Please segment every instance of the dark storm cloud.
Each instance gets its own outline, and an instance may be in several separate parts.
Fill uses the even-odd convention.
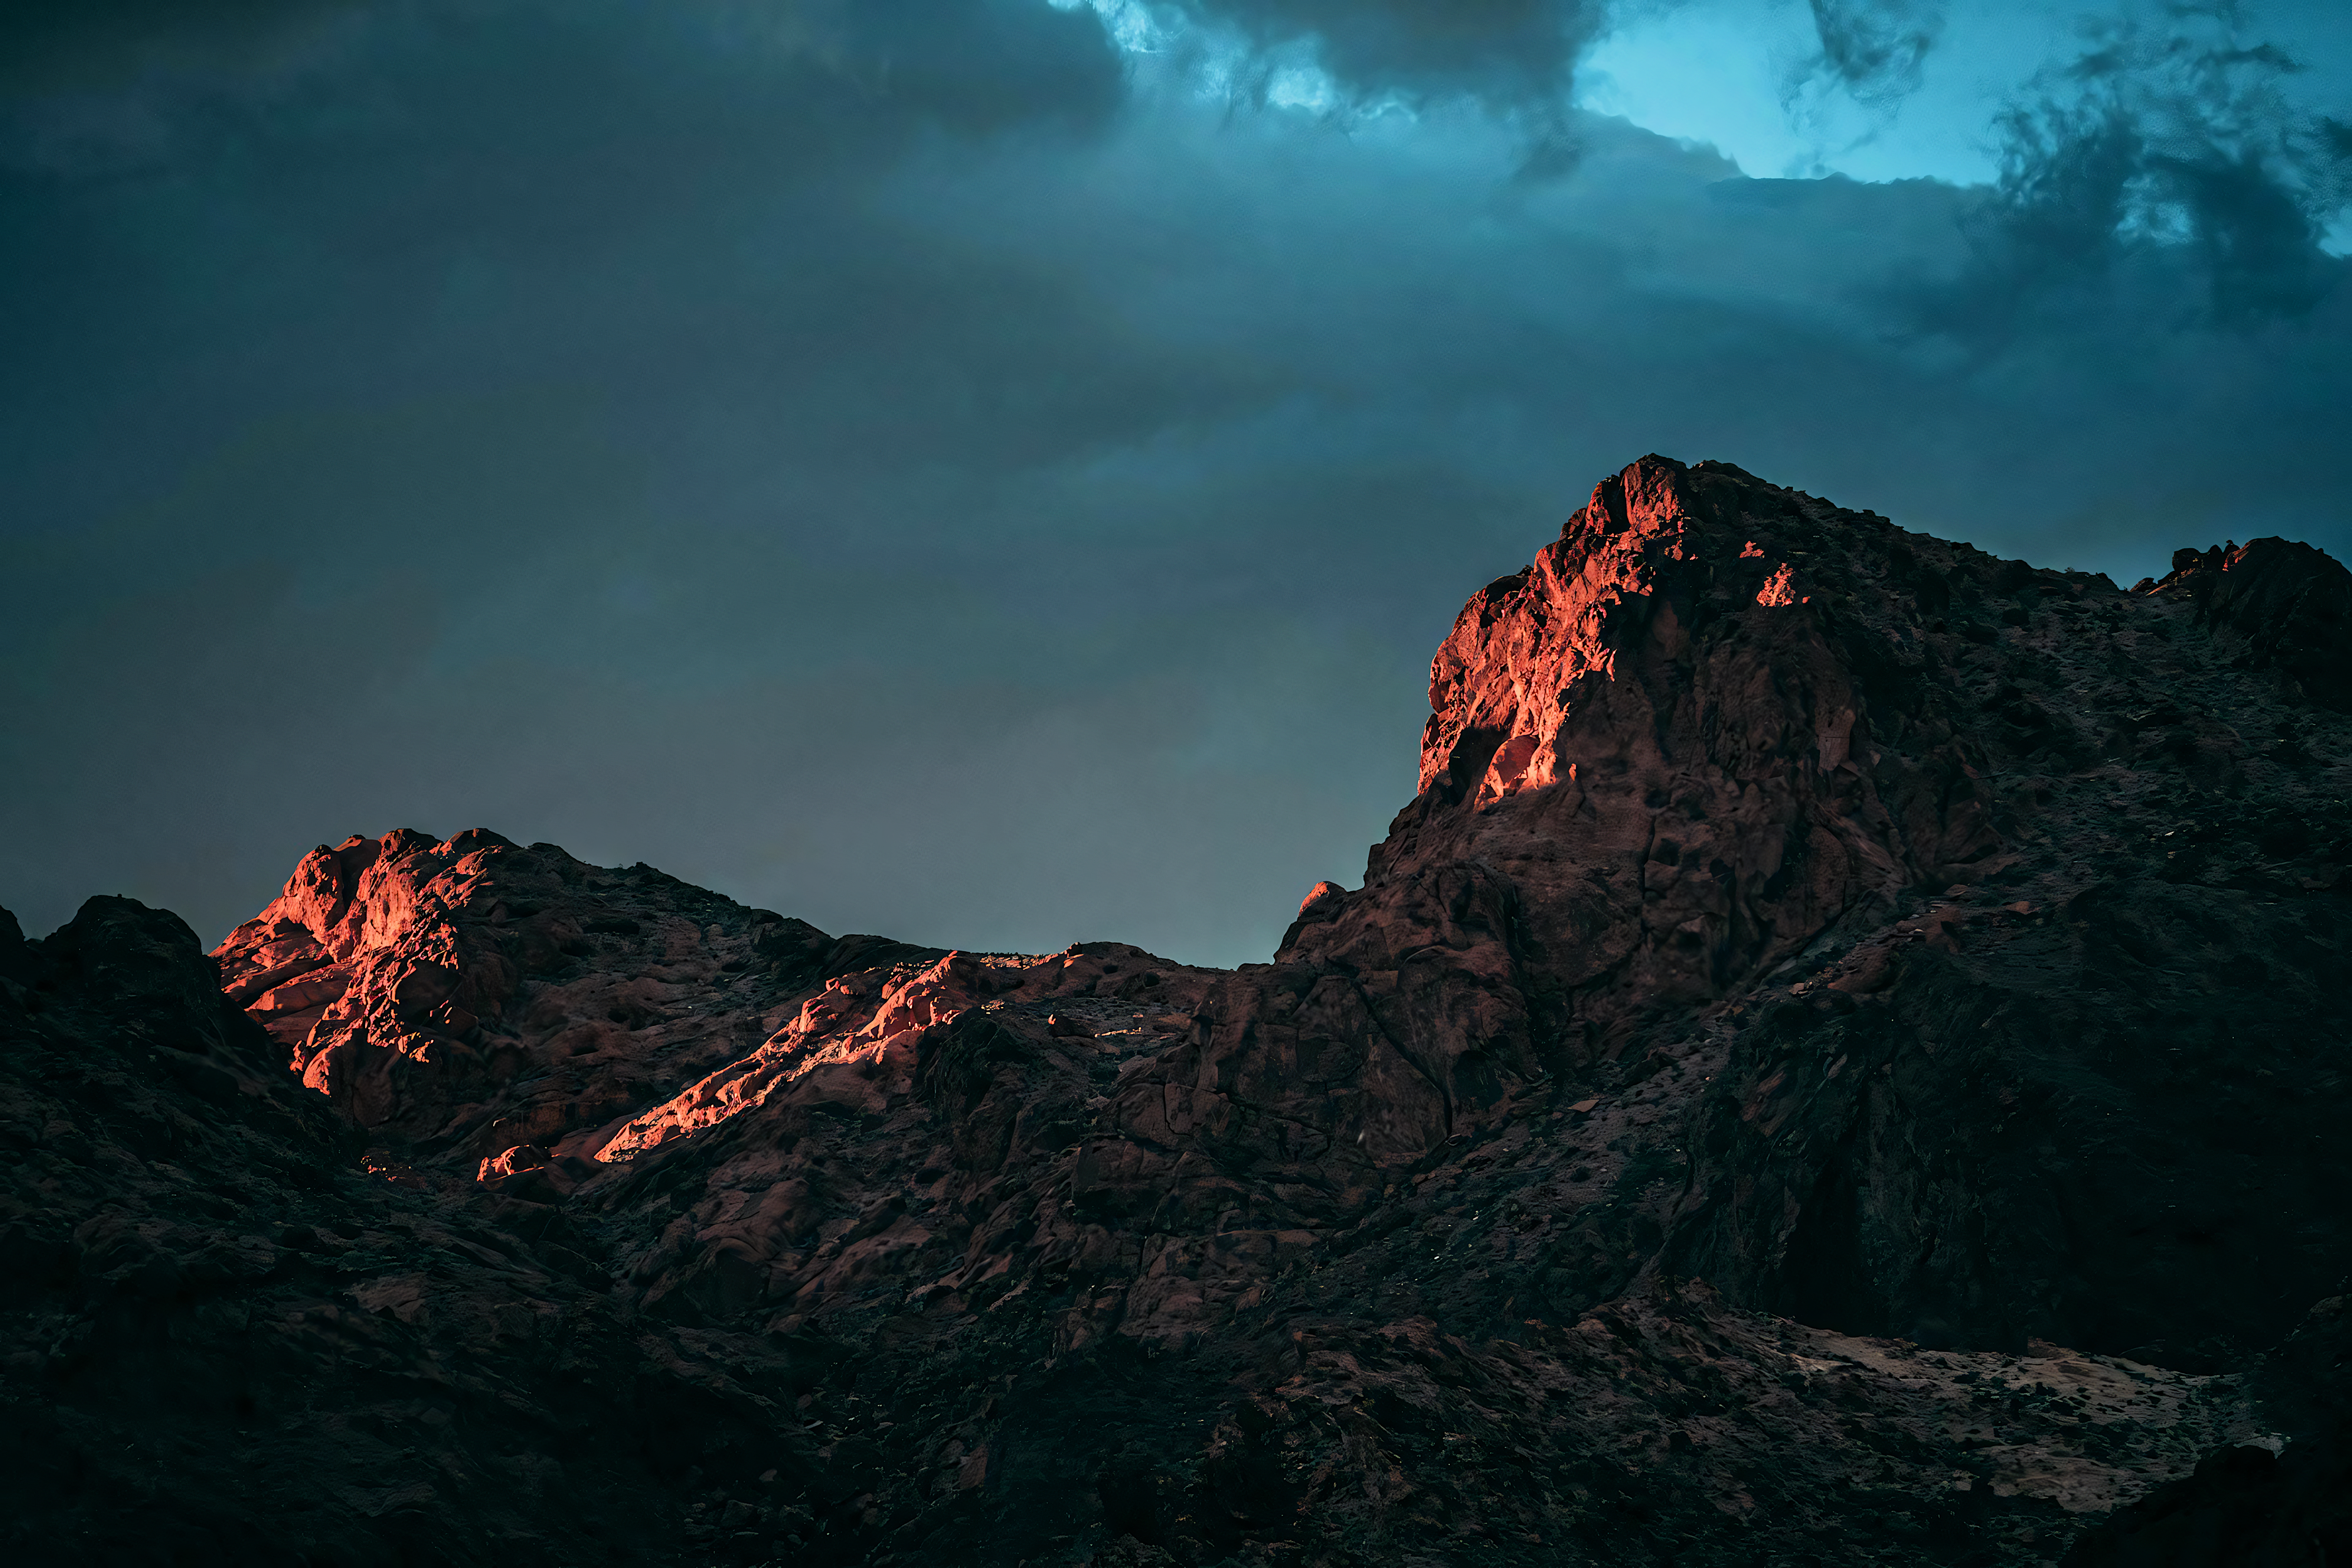
[[[112,845],[142,888],[235,887],[199,923],[229,920],[292,838],[459,813],[742,888],[747,867],[783,872],[806,911],[843,924],[1075,939],[1092,894],[1036,887],[1035,850],[1080,855],[1106,888],[1159,886],[1184,906],[1166,938],[1199,947],[1228,941],[1182,864],[1135,865],[1155,844],[1138,811],[1178,824],[1239,787],[1257,804],[1214,834],[1235,858],[1307,837],[1332,794],[1206,757],[1170,769],[1171,747],[1217,745],[1200,720],[1200,679],[1241,656],[1327,658],[1254,602],[1169,625],[1146,576],[1153,558],[1209,558],[1214,541],[1147,548],[1105,589],[1094,544],[1047,534],[1003,492],[1066,460],[1267,396],[1248,358],[1193,355],[1119,310],[1117,281],[994,232],[961,237],[886,206],[876,180],[919,145],[941,160],[1024,159],[1100,123],[1120,76],[1092,14],[982,5],[899,8],[903,33],[877,34],[857,9],[638,14],[471,7],[394,19],[262,92],[218,80],[200,113],[178,83],[164,150],[131,169],[35,168],[5,189],[7,295],[11,564],[1,626],[12,816],[38,813],[42,832],[10,843],[12,899],[39,910],[77,898],[92,869],[47,861],[52,844]],[[978,885],[971,870],[1027,855],[1033,886]],[[153,757],[192,785],[158,820]],[[1154,715],[1126,737],[1104,715]],[[599,817],[644,821],[637,844]]]
[[[2176,321],[2189,316],[2237,325],[2308,314],[2343,281],[2347,264],[2320,245],[2328,220],[2345,205],[2352,167],[2335,121],[2297,109],[2282,89],[2298,66],[2288,50],[2242,35],[2235,7],[2177,8],[2161,31],[2126,22],[2108,24],[2077,58],[2046,75],[1998,119],[2003,160],[1996,198],[1971,218],[1972,264],[1957,285],[1931,299],[1928,317],[1937,328],[1970,339],[2006,335],[2034,313],[2067,313],[2127,298],[2133,310]]]
[[[1821,47],[1820,68],[1864,101],[1882,101],[1902,96],[1917,87],[1924,62],[1935,44],[1943,26],[1943,7],[1934,0],[1809,0]]]
[[[67,175],[172,162],[246,136],[314,136],[336,156],[394,145],[410,154],[485,135],[528,141],[556,125],[606,146],[634,132],[659,146],[667,127],[642,115],[675,110],[688,96],[709,95],[695,134],[795,132],[806,167],[884,144],[923,124],[974,135],[1045,119],[1096,121],[1116,105],[1121,68],[1094,15],[1019,0],[909,0],[884,6],[838,0],[684,0],[631,26],[611,4],[559,5],[533,0],[425,0],[409,5],[359,0],[251,0],[198,7],[108,0],[84,7],[35,6],[1,23],[0,158]],[[329,102],[364,70],[370,89],[356,101]]]
[[[1468,592],[1527,560],[1602,473],[1649,449],[1710,457],[2011,552],[2137,576],[2182,543],[2292,529],[2340,549],[2346,503],[2308,454],[2339,438],[2352,342],[2340,289],[2278,331],[2154,311],[2116,287],[1966,340],[1916,331],[1916,300],[1985,264],[1964,226],[2030,201],[1936,184],[1743,181],[1720,156],[1585,116],[1575,164],[1529,178],[1524,119],[1465,101],[1482,44],[1428,42],[1425,72],[1360,62],[1357,81],[1426,97],[1417,115],[1339,120],[1250,108],[1115,57],[1091,11],[940,1],[922,6],[438,5],[356,8],[256,70],[214,64],[17,97],[14,125],[148,125],[135,158],[16,161],[0,179],[0,900],[46,927],[94,890],[124,890],[179,908],[210,935],[259,906],[302,848],[360,829],[485,826],[605,860],[640,860],[831,926],[992,948],[1113,936],[1222,962],[1263,957],[1313,879],[1350,877],[1412,785],[1428,656]],[[1576,37],[1581,12],[1496,11],[1492,37]],[[2187,226],[2130,239],[2134,255],[2204,268]],[[1381,26],[1437,35],[1437,14],[1396,8]],[[1341,21],[1300,7],[1258,36]],[[2098,239],[2087,277],[2129,275]]]
[[[241,74],[285,63],[284,51],[328,20],[358,9],[363,0],[219,0],[201,5],[167,0],[17,0],[0,20],[0,89],[49,91],[114,89],[157,71],[200,69]]]
[[[1516,110],[1543,105],[1561,90],[1580,57],[1628,7],[1603,0],[1185,0],[1194,14],[1231,23],[1263,48],[1311,39],[1319,44],[1319,63],[1359,96],[1395,92],[1413,100],[1460,93]],[[1809,0],[1821,49],[1806,73],[1832,79],[1864,101],[1887,102],[1915,89],[1944,23],[1940,0]]]
[[[1559,89],[1577,58],[1603,25],[1604,0],[1188,0],[1197,13],[1232,23],[1262,46],[1313,37],[1322,44],[1321,63],[1342,83],[1360,92],[1397,92],[1412,98],[1464,93],[1511,104],[1533,103]]]

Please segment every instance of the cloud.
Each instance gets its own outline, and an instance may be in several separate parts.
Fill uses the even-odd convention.
[[[2146,256],[2194,258],[2186,238],[2114,239],[2105,196],[2050,196],[2053,222],[2087,210],[2079,309],[2021,311],[1997,338],[1918,332],[1916,300],[1982,263],[1968,227],[2042,198],[1911,182],[1745,181],[1718,155],[1586,116],[1574,166],[1527,178],[1523,115],[1459,93],[1349,123],[1222,102],[1113,58],[1093,14],[937,3],[935,8],[446,5],[376,9],[262,91],[235,82],[179,104],[153,161],[105,171],[0,170],[0,524],[12,570],[0,576],[0,898],[39,928],[100,889],[178,906],[211,935],[259,905],[309,845],[363,828],[489,826],[612,861],[640,859],[821,923],[988,949],[1118,936],[1212,962],[1263,959],[1307,886],[1353,874],[1411,788],[1428,657],[1468,592],[1525,562],[1602,474],[1646,449],[1713,458],[2007,552],[2137,577],[2181,545],[2294,527],[2339,550],[2352,526],[2325,464],[2352,384],[2345,290],[2273,331],[2138,309]],[[933,16],[937,37],[915,38],[887,16]]]
[[[1973,261],[1952,287],[1930,294],[1927,315],[1936,329],[1979,340],[2011,333],[2033,312],[2078,310],[2087,297],[2105,302],[2129,294],[2133,309],[2240,326],[2307,315],[2341,283],[2347,265],[2320,247],[2328,223],[2352,195],[2352,166],[2336,121],[2295,107],[2282,86],[2300,68],[2287,49],[2243,37],[2235,6],[2176,7],[2159,30],[2127,20],[2102,24],[2075,59],[2043,74],[1997,119],[2003,156],[1997,195],[1972,218]]]
[[[1565,126],[1556,109],[1584,51],[1626,18],[1685,2],[1664,0],[1646,7],[1622,0],[1182,0],[1192,16],[1237,30],[1268,62],[1259,76],[1272,75],[1297,45],[1311,44],[1319,64],[1359,102],[1396,96],[1414,104],[1449,97],[1471,97],[1499,110],[1529,114],[1557,141]],[[1885,105],[1914,89],[1944,24],[1941,0],[1810,0],[1820,48],[1801,73],[1808,79],[1830,79],[1864,102]]]
[[[165,0],[17,0],[0,21],[0,87],[16,92],[117,89],[159,71],[194,70],[250,74],[283,66],[289,54],[332,22],[361,8],[364,0],[226,0],[201,5]]]
[[[431,128],[405,117],[449,113],[445,141],[487,133],[528,139],[538,127],[523,116],[551,91],[608,94],[599,143],[631,127],[658,142],[681,91],[708,92],[713,110],[744,112],[760,94],[792,104],[812,153],[824,160],[929,127],[976,136],[1041,122],[1095,124],[1115,109],[1122,88],[1119,58],[1094,12],[1020,0],[911,0],[884,7],[841,0],[685,0],[635,26],[616,0],[254,0],[199,8],[138,0],[106,0],[88,7],[34,5],[0,24],[0,164],[67,176],[161,167],[288,126],[356,148],[370,141],[429,136]],[[479,94],[494,76],[520,69],[537,78],[499,102]],[[377,88],[363,101],[335,106],[320,100],[348,86],[360,71]],[[613,55],[625,33],[644,55]],[[753,114],[773,121],[778,102],[765,102]]]
[[[1528,107],[1559,95],[1580,52],[1605,25],[1605,0],[1186,0],[1196,15],[1232,26],[1262,48],[1311,38],[1320,43],[1319,61],[1337,79],[1360,97],[1394,93],[1412,101],[1462,94],[1507,107]]]
[[[1943,26],[1943,5],[1936,0],[1809,0],[1821,48],[1817,68],[1863,101],[1883,103],[1901,97],[1917,88],[1926,58],[1935,45]]]
[[[2335,164],[2339,173],[2347,163],[2352,163],[2352,125],[2327,116],[2319,116],[2315,124],[2315,139],[2322,154]]]

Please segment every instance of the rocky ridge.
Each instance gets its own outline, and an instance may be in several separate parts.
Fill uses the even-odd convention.
[[[137,1320],[182,1383],[274,1356],[307,1393],[300,1415],[264,1391],[176,1413],[174,1432],[311,1447],[301,1481],[215,1479],[186,1552],[396,1562],[406,1541],[447,1559],[1060,1563],[1678,1562],[2224,1562],[2234,1539],[2334,1542],[2352,1521],[2325,1512],[2347,1451],[2314,1387],[2340,1386],[2347,1234],[2345,867],[2352,861],[2352,577],[2316,551],[2274,540],[2194,553],[2137,589],[1986,556],[1715,465],[1647,458],[1607,480],[1528,568],[1474,595],[1433,663],[1421,785],[1353,889],[1318,885],[1271,963],[1209,973],[1104,942],[1046,956],[952,953],[824,932],[654,873],[588,867],[551,846],[402,833],[322,848],[215,955],[227,1012],[165,917],[103,901],[6,970],[16,1126],[69,1121],[86,1160],[32,1132],[6,1219],[43,1281],[11,1310],[10,1399],[59,1411],[27,1542],[92,1530],[125,1489],[170,1502],[174,1462],[116,1460],[115,1357],[52,1348]],[[237,1166],[182,1058],[226,1071],[315,1186],[251,1200],[318,1246],[236,1237]],[[179,966],[166,1013],[202,1052],[131,1045],[104,984],[73,966],[130,929]],[[246,1247],[251,1268],[140,1293],[81,1232],[107,1213],[161,1257]],[[410,1378],[403,1447],[320,1448],[318,1422],[387,1431],[383,1377]],[[727,1413],[673,1450],[647,1438],[672,1398]],[[106,1099],[153,1100],[180,1142],[124,1131]],[[362,1352],[272,1328],[327,1312]],[[112,1061],[103,1092],[38,1063]],[[601,1418],[583,1385],[638,1391]],[[173,1229],[217,1209],[218,1240]]]

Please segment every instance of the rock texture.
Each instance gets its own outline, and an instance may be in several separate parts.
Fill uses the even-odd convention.
[[[728,1453],[754,1451],[798,1492],[823,1498],[826,1468],[793,1415],[793,1386],[812,1386],[823,1365],[789,1342],[758,1342],[724,1361],[639,1314],[609,1279],[605,1244],[556,1208],[371,1173],[351,1121],[286,1071],[282,1048],[219,992],[216,967],[177,918],[121,899],[93,899],[71,923],[37,945],[0,928],[0,1556],[17,1563],[342,1563],[676,1560],[681,1519]]]
[[[2283,540],[2192,552],[2132,592],[1921,536],[1722,466],[1648,458],[1607,480],[1530,566],[1475,595],[1434,660],[1420,785],[1354,889],[1318,883],[1270,963],[1202,972],[1108,942],[1043,956],[948,952],[825,932],[635,868],[613,871],[485,833],[357,838],[307,857],[277,901],[205,962],[170,917],[103,900],[44,944],[0,941],[10,1116],[24,1151],[9,1195],[8,1395],[29,1438],[13,1542],[84,1561],[131,1498],[184,1560],[1232,1563],[2304,1563],[2352,1549],[2343,1292],[2352,1264],[2351,1079],[2352,575]]]

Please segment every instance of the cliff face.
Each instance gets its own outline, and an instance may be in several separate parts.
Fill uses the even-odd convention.
[[[2352,1235],[2329,1194],[2352,1171],[2331,1129],[2347,1107],[2344,867],[2352,855],[2343,731],[2346,573],[2313,551],[2271,540],[2191,562],[2145,593],[1990,558],[1758,482],[1731,468],[1645,460],[1606,483],[1530,568],[1474,596],[1434,661],[1421,793],[1371,855],[1365,887],[1307,909],[1268,973],[1237,975],[1204,1010],[1201,1037],[1155,1064],[1117,1107],[1139,1145],[1170,1146],[1167,1102],[1206,1130],[1244,1099],[1317,1135],[1297,1173],[1347,1207],[1390,1165],[1523,1121],[1531,1087],[1599,1096],[1583,1131],[1597,1179],[1664,1157],[1640,1264],[1701,1275],[1755,1307],[1931,1344],[2021,1345],[2029,1336],[2205,1367],[2277,1337],[2343,1277]],[[1624,1284],[1613,1272],[1561,1298],[1567,1310]]]
[[[399,833],[318,850],[216,956],[246,1060],[267,1030],[292,1072],[252,1091],[316,1131],[314,1208],[383,1237],[382,1205],[409,1205],[408,1241],[160,1300],[155,1322],[210,1321],[217,1293],[398,1334],[478,1319],[483,1282],[402,1255],[496,1220],[515,1299],[581,1342],[626,1333],[595,1356],[453,1342],[545,1411],[564,1376],[695,1384],[731,1414],[681,1458],[582,1428],[564,1437],[621,1534],[451,1456],[558,1451],[488,1407],[435,1405],[437,1480],[406,1508],[448,1542],[496,1509],[512,1528],[458,1560],[632,1560],[1080,1563],[2051,1561],[2097,1519],[2086,1561],[2245,1518],[2326,1542],[2343,1443],[2312,1389],[2346,1376],[2328,1306],[2352,1268],[2345,865],[2352,859],[2352,578],[2323,554],[2273,539],[2199,554],[2139,589],[1993,559],[1714,465],[1647,458],[1606,481],[1528,569],[1474,595],[1433,663],[1421,784],[1353,890],[1318,884],[1270,964],[1206,973],[1108,942],[1044,956],[951,953],[824,932],[660,876],[586,866],[551,846]],[[21,1322],[101,1318],[102,1273],[36,1182],[11,1201],[50,1271]],[[80,923],[2,963],[26,1039],[98,1039],[112,1015],[44,1010]],[[230,1483],[240,1539],[316,1558],[368,1527]],[[74,1365],[14,1363],[100,1443],[124,1415]],[[121,1202],[159,1226],[212,1176],[184,1160]],[[320,1363],[307,1397],[348,1423],[374,1397],[343,1363]],[[27,1127],[54,1087],[25,1077]]]

